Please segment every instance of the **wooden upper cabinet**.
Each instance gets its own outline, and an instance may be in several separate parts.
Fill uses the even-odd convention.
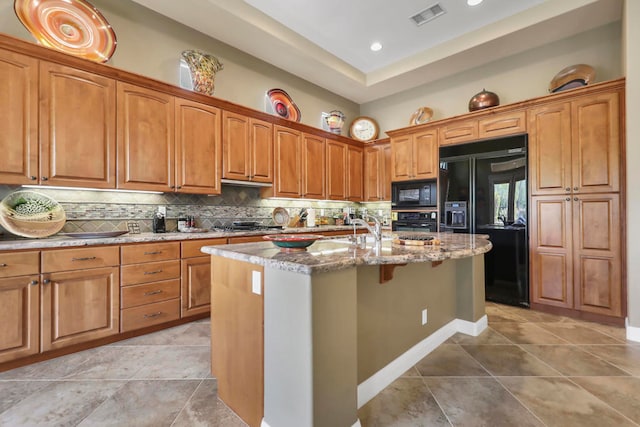
[[[303,198],[316,199],[326,199],[325,173],[326,165],[325,139],[320,137],[304,133],[303,136],[302,159],[302,181],[301,185],[302,191],[301,195]]]
[[[398,137],[391,138],[391,168],[392,172],[391,177],[391,181],[404,181],[422,179],[433,179],[437,178],[439,165],[438,150],[438,133],[437,129],[432,129]]]
[[[472,120],[457,121],[439,128],[439,145],[451,145],[474,141],[479,139],[478,119],[470,119]]]
[[[363,201],[364,195],[364,172],[363,168],[364,164],[364,152],[363,148],[349,145],[347,147],[347,190],[346,199],[350,201]]]
[[[391,201],[391,147],[389,143],[381,145],[369,146],[364,148],[364,201]]]
[[[288,197],[299,198],[301,194],[301,180],[302,166],[301,162],[302,136],[301,132],[278,125],[274,125],[274,154],[275,172],[273,193],[272,195],[278,197]]]
[[[531,183],[531,195],[559,194],[570,193],[572,188],[571,179],[571,107],[569,102],[560,102],[531,109],[528,113],[528,131],[529,179]]]
[[[118,118],[118,188],[157,191],[171,191],[175,188],[174,180],[175,152],[174,105],[174,97],[163,93],[129,84],[118,82],[117,88]]]
[[[327,159],[327,198],[333,200],[346,200],[347,192],[347,146],[341,142],[330,140],[326,143]]]
[[[619,96],[617,92],[586,96],[571,102],[572,144],[572,178],[573,190],[580,193],[617,192],[620,188],[620,127]]]
[[[439,165],[437,132],[433,130],[417,133],[413,135],[414,143],[413,141],[414,151],[413,157],[414,169],[414,179],[434,179],[438,177]]]
[[[478,135],[480,139],[484,139],[517,134],[527,132],[526,113],[523,109],[520,111],[516,111],[496,114],[480,119],[478,127]]]
[[[607,93],[581,97],[575,101],[554,103],[531,109],[528,113],[529,129],[529,171],[531,183],[532,195],[554,194],[618,192],[620,188],[620,138],[619,97],[618,93]]]
[[[209,194],[221,194],[220,174],[222,157],[221,140],[221,111],[214,107],[182,99],[176,98],[175,104],[176,118],[176,191],[186,193]]]
[[[40,184],[47,185],[92,187],[97,188],[116,188],[116,84],[114,80],[68,67],[42,61],[40,65]]]
[[[2,154],[0,158],[0,183],[17,185],[37,183],[38,177],[38,60],[11,52],[0,50],[0,116],[0,150]]]
[[[245,116],[240,114],[223,111],[223,179],[270,183],[273,182],[273,129],[270,123]]]

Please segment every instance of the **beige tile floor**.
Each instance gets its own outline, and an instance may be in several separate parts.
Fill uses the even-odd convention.
[[[359,410],[359,416],[363,427],[378,426],[551,426],[572,427],[640,426],[640,343],[625,341],[624,329],[589,323],[508,306],[486,303],[490,327],[477,338],[458,333],[412,368]],[[209,374],[209,323],[205,320],[5,372],[0,374],[0,426],[246,426],[243,422],[217,398],[217,383]]]

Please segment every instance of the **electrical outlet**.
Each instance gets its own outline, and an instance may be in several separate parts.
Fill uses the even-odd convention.
[[[428,324],[427,323],[427,309],[423,309],[422,312],[422,325]]]
[[[164,216],[166,216],[166,206],[158,206],[158,212]]]

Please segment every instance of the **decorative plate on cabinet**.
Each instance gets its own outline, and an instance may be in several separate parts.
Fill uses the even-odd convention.
[[[273,110],[274,114],[283,118],[297,122],[300,122],[301,118],[301,113],[299,109],[288,94],[284,90],[275,88],[277,89],[272,89],[267,92],[267,97]]]
[[[289,215],[286,209],[279,207],[274,209],[272,216],[273,220],[276,225],[285,226],[289,223],[290,216]]]
[[[411,115],[409,125],[417,125],[425,123],[431,120],[433,114],[433,110],[428,107],[420,107]]]
[[[84,0],[15,0],[14,5],[15,12],[21,22],[41,45],[96,62],[106,62],[114,53],[116,46],[116,36],[112,28],[102,14],[93,6]]]

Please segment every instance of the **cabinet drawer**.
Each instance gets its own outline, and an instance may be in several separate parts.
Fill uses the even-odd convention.
[[[38,274],[39,272],[39,251],[32,251],[34,252],[29,252],[7,253],[9,252],[0,253],[0,278],[16,276]]]
[[[526,111],[517,111],[508,113],[500,114],[479,120],[479,138],[483,139],[526,132]]]
[[[231,237],[228,239],[228,243],[230,244],[245,243],[262,242],[266,241],[263,238],[264,235],[260,235],[256,236],[255,235],[253,236],[245,236]]]
[[[206,246],[218,245],[227,243],[227,238],[218,238],[214,239],[207,239],[188,241],[184,241],[181,243],[182,247],[181,248],[182,252],[181,257],[186,258],[197,257],[205,255],[200,249],[201,247]]]
[[[122,246],[121,251],[121,264],[132,264],[155,261],[178,259],[180,255],[180,242],[169,242],[165,243],[156,243],[136,245],[130,245]]]
[[[119,265],[119,247],[114,246],[108,247],[95,247],[76,249],[62,249],[42,252],[42,272],[47,273],[51,272],[77,270],[95,268]]]
[[[180,279],[175,279],[166,281],[123,287],[121,289],[121,308],[125,309],[151,303],[154,303],[180,297]]]
[[[173,320],[179,319],[180,315],[180,298],[169,300],[126,309],[121,311],[121,332],[125,332],[150,326],[167,322]]]
[[[121,285],[124,286],[172,279],[176,279],[180,277],[180,260],[173,260],[171,261],[164,261],[122,266],[121,271],[122,276]]]

